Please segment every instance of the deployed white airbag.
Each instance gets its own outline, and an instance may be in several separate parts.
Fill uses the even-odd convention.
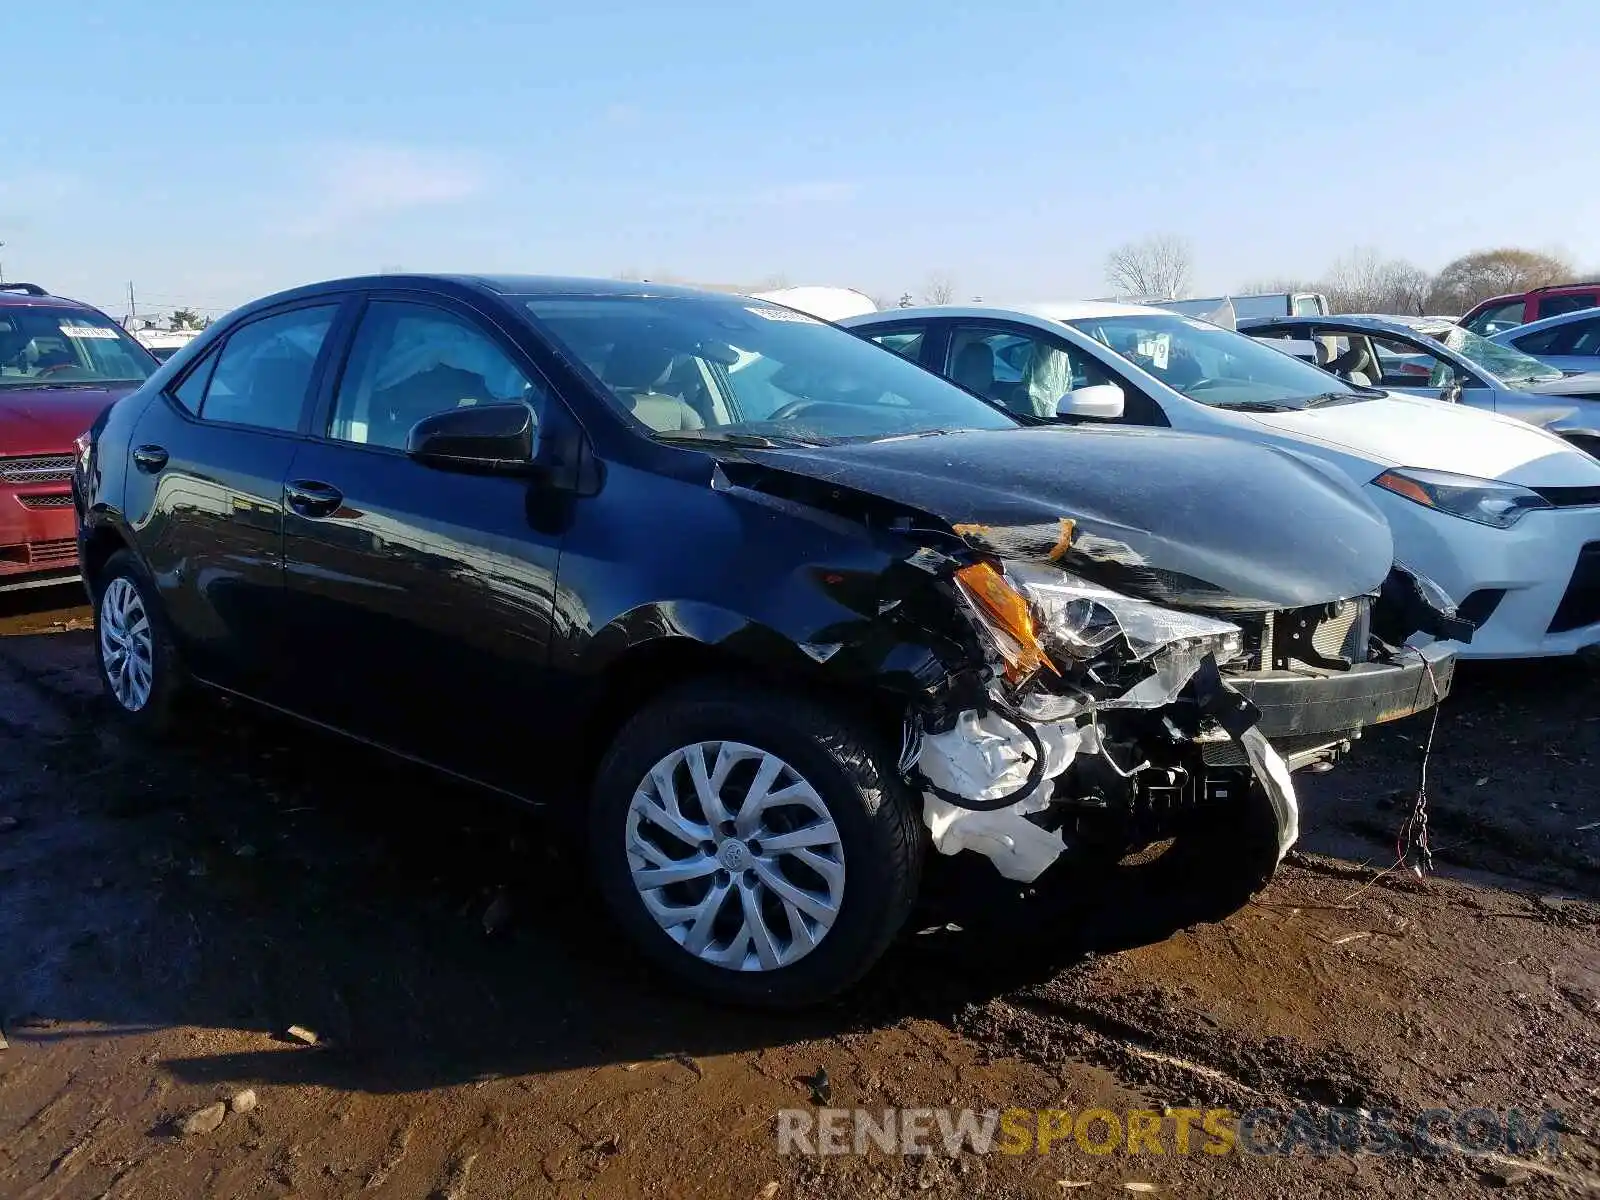
[[[929,792],[924,793],[924,819],[937,851],[951,856],[966,848],[989,857],[1003,877],[1027,883],[1037,878],[1066,848],[1059,832],[1045,830],[1026,819],[1026,814],[1041,811],[1049,804],[1049,782],[1066,770],[1075,756],[1083,736],[1074,723],[1033,725],[1046,756],[1040,784],[1016,802],[1000,810],[983,812],[962,808]],[[1022,731],[1005,718],[992,712],[982,716],[968,709],[950,731],[925,737],[918,765],[924,777],[937,788],[976,800],[994,800],[1015,792],[1026,784],[1035,760],[1035,750]]]

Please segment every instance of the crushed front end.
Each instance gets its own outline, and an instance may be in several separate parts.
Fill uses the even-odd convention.
[[[1215,835],[1222,829],[1256,830],[1263,881],[1297,838],[1299,818],[1291,771],[1332,763],[1366,727],[1426,710],[1445,698],[1452,681],[1456,652],[1441,640],[1419,650],[1404,643],[1415,633],[1466,642],[1473,631],[1435,586],[1400,566],[1373,592],[1287,609],[1254,611],[1225,596],[1213,605],[1176,607],[1117,591],[1070,569],[1074,523],[1062,520],[1054,544],[984,527],[956,527],[965,549],[951,553],[924,546],[912,560],[949,587],[983,665],[951,676],[948,686],[908,712],[905,763],[924,796],[924,819],[937,849],[949,855],[967,848],[987,856],[1007,879],[1031,882],[1068,849],[1113,861],[1152,843]]]

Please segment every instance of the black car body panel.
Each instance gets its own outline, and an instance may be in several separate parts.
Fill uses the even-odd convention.
[[[1014,557],[1051,561],[1087,579],[1162,604],[1220,614],[1291,609],[1373,593],[1390,570],[1393,550],[1384,521],[1356,489],[1279,451],[1171,432],[1050,428],[945,434],[801,449],[752,449],[655,441],[599,395],[592,376],[527,313],[526,295],[637,295],[642,285],[513,278],[389,277],[315,285],[244,307],[206,330],[98,422],[78,467],[79,551],[88,583],[113,549],[131,547],[161,588],[181,651],[200,678],[523,795],[581,761],[598,719],[627,710],[662,679],[718,662],[892,707],[950,691],[955,676],[989,677],[985,654],[947,584],[913,561],[927,547],[968,560]],[[321,436],[364,304],[381,297],[410,299],[470,318],[546,394],[533,461],[520,473],[440,471],[390,448],[339,443]],[[339,305],[292,429],[268,431],[197,419],[171,393],[234,332],[262,316],[318,303]],[[167,456],[154,472],[134,462],[147,445]]]
[[[1357,491],[1290,455],[1230,441],[1175,432],[1083,425],[1036,428],[1029,436],[979,431],[793,451],[753,451],[751,457],[769,466],[897,501],[965,530],[972,544],[1001,553],[1046,558],[1093,581],[1160,604],[1214,611],[1267,611],[1362,594],[1380,585],[1394,553],[1390,532],[1382,517]],[[1056,555],[1062,518],[1074,523],[1070,544]],[[1029,529],[1037,546],[1029,554]]]

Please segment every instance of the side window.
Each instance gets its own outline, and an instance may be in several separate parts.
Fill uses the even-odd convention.
[[[1374,385],[1399,388],[1409,387],[1450,386],[1454,376],[1452,367],[1421,347],[1407,342],[1374,336],[1370,339],[1377,363],[1377,377],[1370,380]]]
[[[328,436],[343,441],[403,449],[412,426],[427,416],[460,406],[514,402],[529,404],[537,417],[542,408],[543,389],[530,381],[480,328],[448,311],[410,302],[378,301],[369,305],[362,317],[335,400]]]
[[[338,308],[335,304],[293,310],[250,322],[231,334],[221,350],[205,391],[199,414],[202,419],[243,424],[268,429],[291,431],[297,429],[318,356]]]
[[[1600,355],[1600,315],[1590,319],[1571,323],[1576,331],[1576,336],[1568,353],[1582,355]]]
[[[207,385],[218,359],[218,354],[214,349],[194,366],[176,387],[169,389],[169,394],[185,409],[193,415],[199,416]]]
[[[1600,316],[1590,320],[1576,320],[1513,339],[1515,348],[1527,354],[1578,355],[1597,353],[1597,346],[1600,342]]]
[[[1319,297],[1312,295],[1302,295],[1294,297],[1293,308],[1293,315],[1300,316],[1318,316],[1323,315],[1321,302]]]
[[[1167,420],[1156,405],[1102,365],[1090,353],[1049,335],[1016,327],[957,326],[952,335],[945,374],[962,385],[1011,410],[1028,415],[1054,417],[1061,397],[1071,390],[1109,383],[1122,389],[1125,399],[1124,422],[1166,426]]]
[[[919,361],[925,338],[925,328],[907,328],[869,335],[869,340],[914,362]]]
[[[1466,327],[1472,331],[1486,337],[1524,323],[1525,304],[1523,299],[1519,299],[1489,308],[1475,316]]]
[[[1600,295],[1594,292],[1552,295],[1541,297],[1537,304],[1537,319],[1583,310],[1600,304]]]

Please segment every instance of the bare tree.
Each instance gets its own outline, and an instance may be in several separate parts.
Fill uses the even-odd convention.
[[[1326,285],[1324,281],[1290,277],[1271,277],[1266,279],[1251,281],[1242,284],[1231,294],[1240,295],[1315,292],[1322,292]]]
[[[954,278],[946,272],[935,272],[928,277],[922,286],[922,295],[924,303],[935,305],[949,304],[955,295],[956,285]]]
[[[1315,289],[1325,292],[1333,312],[1422,315],[1433,280],[1427,272],[1402,259],[1386,259],[1374,248],[1363,246],[1335,260],[1324,284]]]
[[[1560,255],[1517,248],[1504,247],[1465,254],[1445,266],[1436,277],[1427,302],[1433,311],[1463,312],[1477,303],[1492,296],[1570,281],[1574,276],[1572,263]]]
[[[1174,299],[1184,297],[1190,291],[1192,268],[1192,252],[1187,240],[1172,234],[1162,234],[1119,246],[1108,254],[1105,264],[1105,278],[1118,295],[1138,299]]]

